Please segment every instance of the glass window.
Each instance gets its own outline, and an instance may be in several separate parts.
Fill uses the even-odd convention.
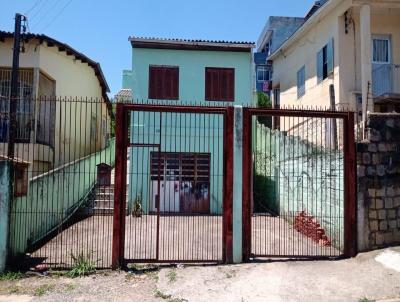
[[[378,38],[373,38],[373,44],[372,42],[373,50],[373,62],[376,63],[390,63],[390,42],[389,38],[380,37]]]
[[[260,82],[269,81],[270,79],[270,73],[269,69],[265,66],[257,66],[257,81]]]
[[[297,97],[300,98],[305,94],[305,66],[302,66],[298,72],[297,73]]]

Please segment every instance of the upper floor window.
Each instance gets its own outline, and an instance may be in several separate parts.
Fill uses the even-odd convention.
[[[205,67],[205,99],[209,101],[234,101],[234,93],[235,85],[234,80],[235,72],[234,68],[221,68]]]
[[[333,39],[331,39],[317,54],[317,83],[319,84],[325,79],[332,73],[333,73],[334,63],[334,58]]]
[[[300,68],[300,69],[297,73],[297,95],[298,99],[302,97],[305,93],[305,66],[304,66]]]
[[[163,66],[149,66],[149,89],[148,94],[150,99],[179,100],[179,67]]]
[[[270,79],[270,70],[265,66],[260,65],[262,66],[257,66],[257,82],[262,82],[271,80]]]
[[[379,36],[374,36],[372,40],[372,55],[373,63],[389,63],[391,62],[390,45],[390,36],[386,36],[383,35]]]

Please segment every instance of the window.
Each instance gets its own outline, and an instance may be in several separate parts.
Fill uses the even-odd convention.
[[[262,82],[271,80],[270,79],[270,70],[265,66],[257,66],[257,82]]]
[[[297,73],[297,95],[298,99],[302,97],[305,93],[305,66],[304,66],[300,68],[300,69]]]
[[[179,67],[155,66],[149,66],[149,90],[148,94],[150,99],[179,100]]]
[[[205,72],[205,99],[209,101],[234,101],[234,72],[235,72],[234,68],[216,68],[206,67]]]
[[[334,54],[333,49],[333,39],[331,39],[317,54],[317,82],[318,84],[328,77],[329,74],[333,73],[333,63],[334,59],[333,54]]]
[[[390,37],[388,36],[374,36],[372,42],[372,48],[373,63],[389,63],[391,62],[390,53]]]

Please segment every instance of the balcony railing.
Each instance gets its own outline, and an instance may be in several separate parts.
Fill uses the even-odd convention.
[[[373,64],[372,79],[372,92],[374,97],[378,97],[387,94],[395,94],[400,93],[400,65],[396,64]]]

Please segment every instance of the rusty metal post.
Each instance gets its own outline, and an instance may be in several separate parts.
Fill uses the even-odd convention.
[[[224,117],[224,166],[223,201],[223,263],[233,263],[233,154],[234,120],[234,108],[229,106]]]
[[[114,202],[113,229],[112,256],[112,268],[117,269],[123,265],[124,257],[124,243],[126,195],[126,180],[127,150],[126,142],[127,140],[127,115],[124,109],[124,104],[117,104],[116,121],[116,143],[115,166]]]
[[[243,226],[242,234],[243,242],[243,261],[248,262],[250,258],[251,248],[251,210],[252,176],[252,155],[251,157],[252,141],[251,116],[247,108],[243,108],[243,113],[243,177],[242,175],[243,181],[242,202],[243,218],[242,216]]]
[[[355,146],[354,123],[354,112],[348,112],[347,117],[344,121],[344,161],[345,178],[344,197],[344,257],[354,257],[357,253],[357,238],[356,234],[357,230],[357,221],[356,190],[357,186],[356,169],[356,155]]]

